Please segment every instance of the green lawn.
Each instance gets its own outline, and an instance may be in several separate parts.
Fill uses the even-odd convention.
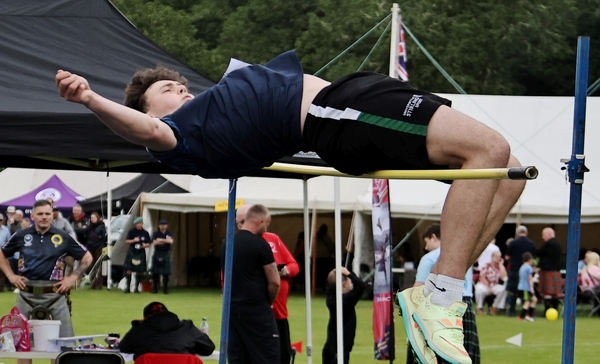
[[[172,289],[169,295],[144,293],[138,294],[125,294],[118,290],[104,291],[83,290],[73,292],[73,318],[76,335],[118,332],[124,335],[130,326],[130,320],[141,318],[143,306],[154,300],[159,300],[182,318],[192,319],[197,325],[201,322],[202,316],[206,316],[210,325],[210,334],[218,349],[220,338],[221,296],[218,289],[185,289]],[[551,322],[539,317],[535,323],[521,322],[514,318],[482,316],[477,317],[483,363],[541,363],[561,363],[562,320]],[[372,317],[372,304],[368,301],[361,301],[357,307],[358,325],[355,345],[351,355],[351,362],[355,364],[370,363],[377,363],[373,358]],[[587,318],[582,311],[577,319],[575,358],[575,363],[588,363],[597,362],[598,348],[598,318]],[[328,317],[323,295],[313,299],[313,363],[320,363],[321,349],[325,340]],[[290,297],[289,304],[292,342],[301,341],[306,345],[305,300],[300,294],[294,293]],[[402,324],[402,320],[398,318],[396,322],[397,344],[396,354],[397,358],[396,363],[404,363],[406,354],[406,338]],[[0,314],[8,313],[14,305],[16,296],[8,292],[0,293]],[[506,339],[523,332],[523,346],[519,347],[506,343]],[[298,364],[307,363],[306,350],[295,359]],[[14,360],[0,359],[0,364],[15,364]],[[48,360],[37,360],[33,363],[48,363]]]

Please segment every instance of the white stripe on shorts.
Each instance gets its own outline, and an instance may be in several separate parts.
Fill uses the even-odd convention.
[[[311,104],[308,113],[318,118],[322,118],[338,120],[344,119],[351,120],[357,120],[361,114],[361,112],[350,108],[346,108],[345,110],[340,110],[329,107],[324,107]]]

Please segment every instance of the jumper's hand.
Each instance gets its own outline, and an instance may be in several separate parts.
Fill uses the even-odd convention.
[[[93,92],[90,88],[86,79],[82,77],[63,70],[58,70],[55,79],[58,90],[61,97],[65,98],[65,100],[82,104],[87,105],[93,97]]]

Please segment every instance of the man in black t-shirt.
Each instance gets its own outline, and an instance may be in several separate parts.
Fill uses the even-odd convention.
[[[280,282],[279,273],[270,246],[261,236],[266,230],[269,214],[267,208],[262,205],[254,205],[249,208],[243,225],[234,238],[231,290],[230,322],[229,333],[228,360],[230,364],[242,363],[271,364],[280,362],[279,334],[271,306],[278,293]],[[226,244],[222,244],[221,249],[222,271],[225,265]]]
[[[519,269],[523,263],[522,259],[523,253],[527,252],[535,256],[536,250],[535,242],[528,238],[528,231],[527,227],[521,225],[516,228],[516,238],[509,243],[505,255],[505,260],[509,262],[508,279],[506,291],[508,292],[507,303],[508,301],[508,316],[515,316],[516,304],[516,296],[518,291],[519,275]]]

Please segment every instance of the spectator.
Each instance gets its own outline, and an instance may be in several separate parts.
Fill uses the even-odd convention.
[[[6,226],[10,228],[10,226],[14,221],[14,215],[16,211],[16,210],[15,206],[8,206],[5,213],[6,213],[6,220],[4,223]]]
[[[56,228],[58,229],[66,232],[74,238],[76,238],[76,236],[73,229],[68,220],[61,216],[59,208],[57,206],[53,206],[53,207],[52,211],[53,215],[52,225]]]
[[[52,219],[52,207],[47,200],[38,200],[33,207],[34,226],[20,231],[12,236],[8,243],[4,244],[0,250],[0,267],[9,279],[11,283],[19,289],[16,305],[21,313],[29,318],[34,307],[41,306],[46,308],[54,320],[61,320],[59,337],[73,337],[74,333],[70,313],[69,296],[70,288],[75,282],[91,264],[92,258],[85,248],[64,232],[55,228],[51,225]],[[69,276],[64,275],[62,261],[65,255],[72,255],[76,258],[81,260],[79,267]],[[19,275],[14,275],[6,257],[11,256],[19,250],[24,263]],[[37,285],[28,285],[35,280]],[[23,362],[32,362],[28,360]]]
[[[84,241],[84,237],[85,231],[89,222],[89,221],[86,215],[82,210],[81,205],[75,204],[72,208],[72,214],[68,220],[76,234],[77,238],[80,242]]]
[[[544,243],[541,248],[537,250],[536,254],[539,259],[538,265],[539,271],[539,277],[538,290],[544,300],[545,311],[550,308],[558,309],[559,303],[559,296],[563,296],[563,279],[560,272],[562,255],[562,244],[556,239],[554,229],[547,227],[542,230],[541,236]]]
[[[494,252],[500,252],[500,248],[496,245],[496,239],[494,238],[488,245],[481,254],[478,260],[477,264],[479,269],[480,269],[487,264],[492,261],[492,256]]]
[[[523,253],[528,252],[533,256],[536,250],[535,243],[527,237],[528,233],[527,227],[521,225],[516,228],[516,238],[509,243],[505,255],[505,260],[509,262],[508,277],[508,281],[506,290],[508,293],[507,297],[508,305],[508,316],[513,317],[516,312],[516,300],[518,292],[519,276],[519,270],[523,262],[522,259]]]
[[[600,311],[595,310],[598,303],[596,301],[593,297],[593,295],[600,295],[600,255],[597,253],[589,250],[585,255],[584,259],[586,264],[579,274],[579,286],[581,290],[582,297],[585,298],[590,299],[593,309],[596,315],[600,315]]]
[[[23,210],[17,209],[14,214],[12,218],[13,222],[10,224],[9,228],[11,232],[11,235],[22,229],[21,223],[22,223],[24,216]]]
[[[352,272],[341,266],[342,286],[342,293],[343,337],[344,363],[348,364],[351,350],[354,344],[357,322],[355,307],[366,288],[366,284]],[[327,327],[327,336],[322,353],[322,364],[336,364],[338,355],[337,348],[337,335],[336,284],[336,271],[334,268],[328,275],[326,283],[326,303],[329,313],[329,319]]]
[[[523,263],[519,270],[519,279],[518,288],[519,296],[523,303],[522,310],[518,320],[524,320],[532,322],[536,320],[533,317],[533,313],[537,302],[537,298],[535,294],[533,280],[534,269],[533,266],[533,257],[531,253],[525,252],[522,256]]]
[[[103,248],[107,246],[107,236],[106,227],[102,218],[98,213],[92,212],[90,216],[89,222],[84,235],[85,239],[85,245],[89,252],[92,254],[93,260],[92,266],[89,271],[96,264],[102,255]],[[90,289],[102,289],[103,280],[101,272],[101,269],[97,269],[94,276],[90,277]]]
[[[280,281],[280,287],[278,295],[272,305],[273,312],[278,329],[279,334],[281,355],[280,360],[280,364],[289,364],[291,360],[291,343],[288,316],[287,302],[290,288],[290,280],[299,273],[299,266],[279,236],[273,233],[265,231],[261,236],[269,245],[273,254],[279,273]],[[267,229],[271,220],[271,216],[268,216]]]
[[[169,274],[171,274],[170,253],[171,246],[174,242],[172,232],[168,230],[168,222],[165,218],[158,221],[158,229],[153,233],[152,242],[154,245],[154,250],[152,258],[153,289],[153,293],[157,293],[160,281],[160,277],[162,274],[163,284],[163,293],[167,295],[168,291]]]
[[[143,229],[143,217],[136,217],[133,222],[135,226],[131,229],[129,231],[126,237],[125,243],[129,245],[124,264],[124,268],[126,272],[126,282],[127,286],[124,292],[129,294],[132,277],[132,273],[145,273],[147,270],[146,253],[145,249],[150,246],[151,240],[149,233]],[[139,293],[137,277],[133,279],[134,293]]]
[[[152,302],[143,309],[144,320],[133,320],[131,323],[132,327],[125,335],[118,345],[121,352],[134,354],[134,360],[145,353],[190,354],[194,354],[207,356],[212,354],[215,348],[214,344],[209,337],[198,329],[191,320],[179,320],[177,315],[167,310],[164,304],[157,302]]]
[[[24,218],[21,223],[21,229],[25,229],[31,227],[31,220],[28,218]]]
[[[267,228],[269,213],[266,207],[262,205],[252,205],[245,215],[243,223],[235,234],[234,239],[233,259],[231,277],[231,287],[228,360],[230,364],[246,363],[265,364],[280,363],[280,351],[278,331],[271,306],[279,293],[280,279],[272,252],[266,241],[261,237]],[[223,272],[225,267],[226,249],[227,244],[223,243],[221,247],[221,266]]]
[[[507,272],[504,266],[500,251],[497,251],[492,254],[491,261],[484,265],[480,270],[479,281],[475,287],[475,294],[478,314],[484,314],[483,308],[485,300],[488,296],[495,296],[493,303],[490,308],[490,315],[496,315],[497,309],[504,310],[505,308],[506,296],[506,287],[504,284],[507,278]]]

